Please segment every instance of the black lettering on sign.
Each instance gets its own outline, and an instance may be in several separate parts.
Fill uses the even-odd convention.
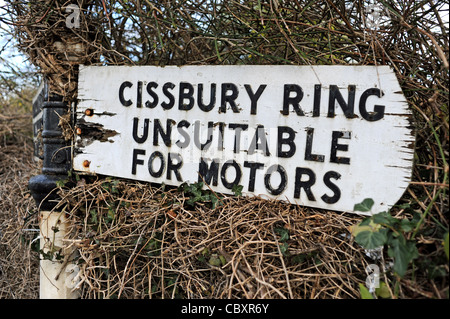
[[[259,125],[257,127],[253,138],[248,149],[248,154],[250,155],[254,154],[257,149],[262,150],[264,155],[266,156],[270,156],[270,154],[267,141],[266,134],[264,127],[265,126]]]
[[[313,117],[319,117],[320,115],[320,110],[321,92],[321,84],[316,84],[314,87],[314,93],[313,112]]]
[[[277,156],[283,158],[289,158],[293,156],[295,154],[296,150],[296,145],[294,141],[296,132],[291,128],[286,126],[279,126],[278,128],[277,141]],[[287,145],[289,146],[289,150],[287,151],[283,151],[283,145]],[[283,137],[284,132],[285,133],[289,134],[288,135],[287,137]]]
[[[296,113],[300,116],[304,116],[304,111],[300,108],[299,104],[302,99],[304,94],[302,89],[299,85],[293,84],[286,84],[284,85],[283,108],[281,112],[284,115],[289,115],[289,106],[292,105]],[[296,95],[292,97],[290,96],[292,92]]]
[[[151,154],[151,155],[148,162],[148,170],[151,176],[157,178],[161,177],[163,173],[165,166],[165,162],[164,157],[162,153],[158,151],[156,151]],[[156,172],[154,169],[153,164],[156,158],[159,158],[160,162],[160,166],[158,170]]]
[[[151,102],[147,101],[145,102],[145,106],[148,108],[152,108],[156,107],[159,101],[158,95],[151,89],[153,88],[157,88],[158,86],[159,85],[155,82],[149,82],[146,87],[147,92],[153,99],[153,101]]]
[[[327,117],[331,117],[331,118],[335,116],[335,102],[337,101],[341,107],[347,119],[348,118],[355,118],[354,109],[355,96],[356,86],[354,85],[348,85],[348,102],[345,101],[341,94],[337,85],[330,85],[329,94],[329,98],[328,113]]]
[[[246,90],[251,101],[251,113],[252,115],[256,115],[257,113],[257,102],[261,95],[265,89],[267,85],[265,84],[260,85],[257,90],[256,93],[253,93],[253,91],[250,85],[249,84],[245,84],[244,86]]]
[[[167,118],[166,127],[166,131],[163,130],[161,123],[159,119],[155,119],[154,121],[153,140],[153,145],[158,146],[159,144],[159,137],[160,135],[163,140],[164,144],[169,147],[171,146],[171,136],[172,126],[175,122],[174,120],[168,119]]]
[[[139,149],[133,149],[132,162],[132,174],[135,175],[136,173],[136,169],[137,165],[143,165],[144,163],[145,162],[141,159],[137,159],[138,155],[145,155],[145,150]]]
[[[360,99],[359,104],[359,110],[362,117],[368,121],[376,121],[381,119],[384,117],[385,107],[384,105],[374,105],[374,111],[372,112],[368,112],[366,106],[367,98],[372,95],[374,95],[380,98],[383,96],[383,92],[380,89],[376,88],[370,88],[363,92]]]
[[[207,105],[203,103],[203,84],[201,83],[199,84],[198,85],[198,95],[197,99],[199,108],[203,111],[207,112],[211,111],[214,107],[216,102],[216,84],[214,83],[211,84],[210,94],[209,103]]]
[[[132,83],[128,81],[124,81],[120,86],[119,91],[119,101],[120,101],[122,105],[127,107],[133,104],[131,100],[126,100],[124,97],[124,89],[127,88],[131,88],[133,84]]]
[[[171,181],[171,174],[172,170],[174,172],[177,179],[177,181],[183,181],[181,175],[179,171],[183,163],[183,161],[181,155],[177,153],[169,153],[168,155],[167,174],[166,178]]]
[[[247,130],[248,126],[247,124],[243,124],[231,123],[229,124],[229,128],[234,130],[235,131],[234,148],[234,153],[239,153],[240,151],[240,145],[241,131],[243,130]]]
[[[236,85],[232,83],[223,83],[221,86],[221,104],[219,110],[220,113],[225,113],[227,104],[228,103],[231,107],[234,113],[239,113],[239,109],[238,109],[235,101],[239,94],[239,91]],[[226,93],[231,92],[231,95]]]
[[[296,170],[295,177],[294,198],[300,198],[302,187],[310,201],[315,201],[315,198],[311,190],[311,187],[315,184],[316,178],[315,173],[310,169],[309,168],[297,167]],[[308,176],[308,180],[304,181],[301,180],[304,175]]]
[[[255,181],[256,170],[258,169],[262,169],[264,167],[264,163],[252,162],[245,161],[244,163],[244,167],[249,168],[250,168],[249,180],[248,191],[252,192],[254,191]]]
[[[179,110],[191,110],[194,105],[194,100],[193,96],[194,92],[194,88],[191,83],[184,82],[180,82],[179,95]],[[184,103],[185,100],[189,100],[187,104]]]
[[[166,97],[168,97],[169,101],[167,102],[165,101],[161,103],[161,107],[166,110],[170,109],[174,106],[175,100],[175,99],[173,95],[169,90],[173,89],[175,86],[173,83],[169,82],[168,82],[163,85],[163,92]]]
[[[307,134],[306,141],[305,156],[305,160],[312,161],[320,162],[324,162],[324,155],[322,155],[312,154],[313,137],[314,133],[314,128],[307,128],[306,130]]]
[[[287,175],[286,170],[280,165],[275,165],[277,164],[270,166],[267,171],[264,178],[264,183],[266,188],[269,193],[275,196],[280,194],[283,192],[287,185]],[[281,178],[280,183],[277,188],[273,188],[270,181],[272,173],[276,171],[279,173],[280,177]]]
[[[138,81],[137,84],[137,96],[136,107],[141,108],[142,106],[142,81]]]
[[[233,160],[229,160],[223,164],[221,171],[221,181],[224,187],[228,189],[232,189],[234,185],[238,185],[240,181],[242,176],[242,172],[240,166],[237,162]],[[233,181],[229,182],[227,179],[227,170],[231,167],[233,167],[235,172],[235,177]]]
[[[341,138],[346,139],[350,139],[351,137],[351,132],[347,131],[343,132],[344,131],[333,131],[332,134],[331,152],[330,155],[330,162],[341,164],[350,164],[350,158],[337,156],[337,151],[348,151],[348,145],[346,144],[339,144],[337,140]]]
[[[325,203],[332,204],[336,203],[340,199],[341,195],[341,192],[338,186],[333,183],[332,183],[330,179],[334,179],[337,180],[341,178],[341,175],[337,172],[333,171],[329,171],[324,175],[323,179],[324,183],[329,189],[333,191],[333,196],[329,196],[325,193],[321,198]]]
[[[200,161],[199,168],[199,173],[198,182],[201,182],[203,179],[206,184],[210,185],[212,179],[212,185],[217,187],[218,183],[218,176],[220,159],[213,159],[209,167],[205,159],[202,157]]]
[[[149,126],[149,119],[144,119],[144,124],[143,131],[141,136],[138,136],[139,119],[140,118],[137,117],[133,118],[133,132],[132,134],[135,141],[140,144],[144,143],[147,139],[148,138]]]

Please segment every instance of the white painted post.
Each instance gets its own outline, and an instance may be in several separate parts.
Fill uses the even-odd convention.
[[[40,211],[40,226],[41,234],[40,247],[44,256],[49,257],[40,260],[40,299],[75,299],[79,297],[79,293],[77,290],[73,291],[78,278],[77,267],[74,267],[70,262],[74,253],[72,249],[63,249],[64,245],[64,239],[67,233],[68,222],[64,212],[50,211]]]

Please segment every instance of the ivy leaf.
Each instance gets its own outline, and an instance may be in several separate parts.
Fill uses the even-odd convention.
[[[360,233],[364,231],[378,231],[381,227],[381,225],[377,224],[375,224],[371,218],[369,218],[364,220],[360,223],[359,224],[350,226],[349,229],[352,235],[355,237]]]
[[[401,227],[402,231],[406,232],[410,232],[411,231],[415,228],[416,224],[414,222],[410,221],[407,219],[402,219],[400,225],[401,223]]]
[[[398,220],[393,217],[387,212],[382,212],[371,216],[373,217],[373,221],[378,224],[381,224],[393,226],[394,224],[398,222]]]
[[[115,210],[111,207],[110,206],[107,213],[107,217],[106,221],[108,222],[112,222],[110,221],[114,220],[115,214]]]
[[[369,198],[365,198],[361,203],[357,204],[354,205],[354,211],[366,212],[370,211],[374,203],[373,199]]]
[[[238,184],[234,185],[233,184],[232,191],[233,192],[235,196],[240,196],[242,195],[242,191],[243,187],[242,185],[236,185]]]
[[[219,201],[217,197],[215,196],[211,196],[212,209],[215,209],[216,208]]]
[[[374,299],[374,298],[367,288],[363,285],[364,284],[359,283],[359,287],[361,296],[361,299]]]
[[[289,247],[288,243],[284,242],[279,245],[280,249],[281,252],[283,256],[288,256],[289,254]]]
[[[380,282],[380,287],[379,287],[375,289],[375,293],[378,297],[385,298],[390,298],[391,296],[390,292],[385,282],[381,281]]]
[[[278,227],[273,230],[281,236],[280,240],[281,242],[285,242],[290,239],[289,232],[286,228],[282,227]]]
[[[222,265],[222,261],[219,257],[218,254],[212,254],[209,260],[209,263],[210,265],[218,267]]]
[[[374,249],[384,245],[387,241],[386,229],[381,229],[378,231],[366,230],[358,233],[355,238],[355,241],[366,249]]]
[[[63,188],[65,185],[69,180],[67,179],[63,179],[65,180],[60,180],[56,181],[56,186],[60,188]]]
[[[91,209],[93,210],[90,210],[90,214],[91,216],[90,220],[93,224],[97,224],[98,223],[97,212],[95,209]]]
[[[393,238],[390,243],[388,251],[388,255],[394,259],[394,271],[402,278],[405,274],[409,264],[412,260],[418,257],[418,252],[414,241],[408,241],[402,236],[398,236],[400,237]]]

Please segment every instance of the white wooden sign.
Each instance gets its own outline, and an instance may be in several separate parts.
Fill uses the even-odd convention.
[[[243,194],[274,198],[312,207],[351,212],[355,204],[371,197],[375,203],[372,214],[387,209],[398,201],[408,185],[412,172],[414,137],[409,121],[411,115],[394,72],[387,66],[167,66],[88,66],[80,68],[78,94],[77,117],[73,164],[74,170],[172,185],[205,181],[214,191],[231,194],[234,185],[243,185]]]

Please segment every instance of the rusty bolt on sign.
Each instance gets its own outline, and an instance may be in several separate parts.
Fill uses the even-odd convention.
[[[92,116],[94,113],[93,109],[86,109],[85,111],[85,115],[88,116]]]
[[[83,167],[85,168],[89,168],[90,164],[90,161],[86,160],[84,160],[83,163]]]

